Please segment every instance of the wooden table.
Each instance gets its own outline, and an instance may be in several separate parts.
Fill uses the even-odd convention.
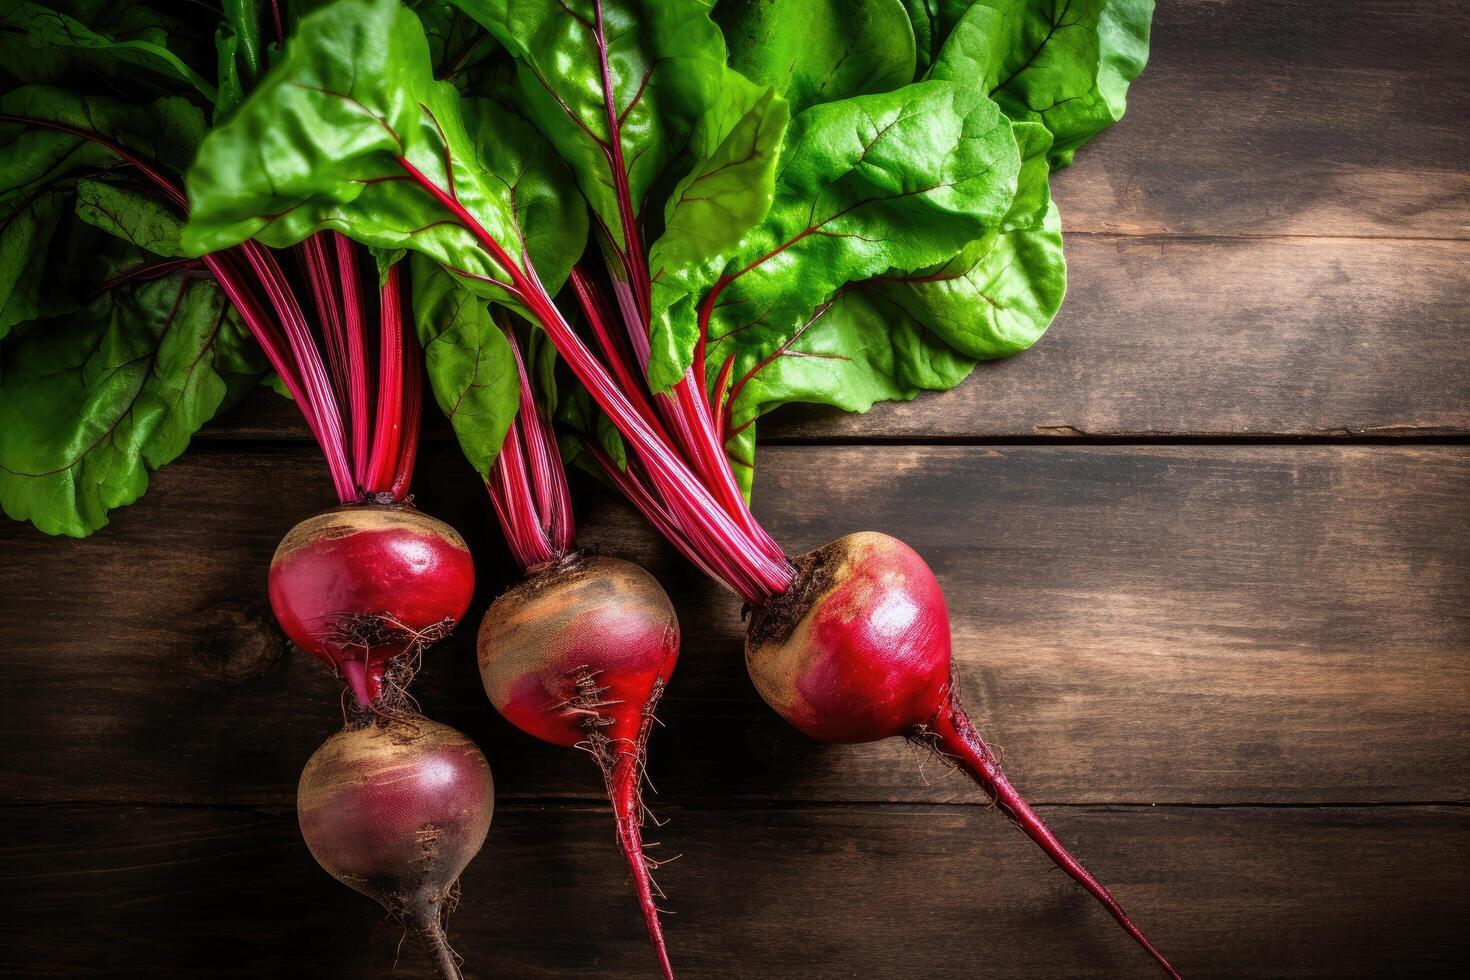
[[[902,535],[933,562],[953,607],[962,688],[1022,790],[1189,976],[1408,976],[1463,971],[1470,958],[1470,616],[1469,296],[1470,140],[1467,16],[1450,0],[1331,3],[1166,0],[1157,14],[1154,56],[1125,120],[1056,179],[1072,269],[1071,297],[1035,351],[981,370],[959,391],[858,417],[792,416],[768,426],[757,491],[760,515],[793,550],[866,526]],[[312,660],[287,648],[263,605],[266,562],[285,528],[331,501],[324,468],[285,407],[260,397],[230,414],[93,540],[53,540],[13,523],[0,528],[0,727],[4,727],[0,973],[359,977],[387,974],[400,930],[316,868],[297,836],[292,797],[301,764],[338,722],[336,686]],[[675,595],[687,642],[651,756],[662,855],[685,855],[662,871],[674,957],[683,977],[1149,977],[1148,961],[970,787],[904,743],[822,749],[789,730],[760,703],[742,673],[737,603],[694,575],[617,502],[590,494],[581,511],[587,540],[645,563]],[[484,703],[465,630],[432,655],[417,688],[425,711],[474,735],[492,759],[500,802],[489,845],[469,871],[452,929],[475,977],[650,977],[652,966],[592,766],[513,732]],[[418,481],[421,503],[467,533],[483,574],[473,619],[507,579],[489,505],[440,425],[432,430]],[[398,975],[425,976],[422,960],[405,949]]]

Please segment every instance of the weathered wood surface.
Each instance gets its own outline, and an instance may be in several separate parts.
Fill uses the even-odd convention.
[[[1131,234],[1262,235],[1451,238],[1470,236],[1470,127],[1466,126],[1470,73],[1470,32],[1466,31],[1464,4],[1454,0],[1163,0],[1156,4],[1150,64],[1130,90],[1126,120],[1079,153],[1074,168],[1057,178],[1065,228]]]
[[[776,537],[798,551],[862,526],[900,534],[929,559],[948,590],[963,692],[1033,798],[1050,802],[1192,803],[1423,802],[1470,799],[1470,626],[1462,612],[1470,558],[1470,449],[1451,447],[770,447],[756,493]],[[0,762],[4,797],[29,800],[170,800],[289,805],[300,764],[334,725],[336,687],[313,659],[287,650],[263,606],[266,563],[283,530],[329,500],[321,463],[304,447],[196,451],[158,476],[148,496],[87,542],[53,542],[12,524],[1,529],[0,587],[10,611],[0,622],[0,730],[11,736]],[[981,800],[978,793],[903,742],[821,749],[790,730],[760,703],[743,674],[738,606],[659,543],[627,508],[599,496],[584,515],[585,541],[644,562],[671,590],[685,629],[684,649],[653,751],[653,777],[670,800]],[[600,786],[587,760],[516,735],[484,703],[470,647],[474,623],[508,572],[486,499],[450,445],[429,452],[419,478],[424,506],[467,532],[483,578],[467,631],[434,652],[416,690],[431,714],[479,736],[492,756],[502,797],[594,795]]]
[[[769,420],[758,488],[760,514],[791,549],[805,548],[860,525],[897,532],[934,562],[952,602],[962,689],[1021,787],[1190,977],[1445,976],[1470,967],[1470,626],[1465,599],[1470,582],[1470,165],[1470,29],[1457,0],[1167,0],[1157,10],[1151,66],[1133,90],[1128,117],[1053,182],[1068,231],[1071,295],[1053,330],[1027,355],[986,366],[957,391],[856,416],[798,412]],[[262,394],[212,425],[185,459],[157,476],[151,494],[85,543],[43,538],[27,527],[0,524],[0,828],[0,976],[382,976],[399,931],[310,862],[290,815],[296,773],[335,722],[336,685],[271,627],[263,589],[267,559],[285,528],[331,501],[324,472],[289,404]],[[696,576],[617,502],[584,499],[585,540],[645,562],[670,588],[685,626],[686,647],[651,755],[663,853],[688,856],[663,870],[675,956],[683,977],[1151,976],[1148,961],[963,782],[904,743],[821,749],[784,727],[752,694],[739,657],[738,605]],[[472,733],[492,758],[502,804],[486,854],[471,867],[454,927],[474,977],[648,976],[653,973],[590,765],[514,733],[484,705],[465,630],[435,652],[416,689],[429,713]],[[504,583],[505,558],[488,505],[433,417],[419,500],[466,531],[483,576],[472,619]],[[406,948],[397,975],[426,976],[421,959]]]
[[[969,806],[876,808],[664,809],[660,853],[685,855],[658,872],[673,914],[664,920],[681,978],[799,977],[956,978],[1149,977],[1152,965],[1095,905],[997,814]],[[1470,905],[1462,881],[1470,850],[1470,810],[1402,807],[1383,809],[1047,809],[1045,816],[1106,881],[1188,978],[1453,976],[1470,953]],[[311,862],[291,815],[199,809],[29,807],[9,808],[0,905],[0,973],[29,976],[142,975],[153,977],[387,977],[401,931],[366,899],[346,891]],[[648,977],[652,966],[606,812],[594,807],[510,805],[498,811],[485,851],[467,872],[450,932],[473,978]],[[394,976],[429,977],[418,951],[405,944]]]

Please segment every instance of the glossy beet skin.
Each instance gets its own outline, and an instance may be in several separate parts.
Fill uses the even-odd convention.
[[[798,575],[791,589],[754,613],[747,631],[746,657],[749,674],[765,700],[790,723],[813,738],[830,743],[866,742],[900,734],[924,745],[967,774],[991,795],[999,808],[1061,868],[1095,898],[1172,978],[1179,975],[1130,919],[1110,893],[1072,856],[1009,782],[993,753],[971,724],[951,680],[951,641],[947,609],[938,581],[920,556],[901,541],[880,533],[862,532],[845,537],[794,560]]]
[[[309,760],[300,779],[297,804],[299,823],[308,847],[319,864],[340,881],[382,904],[389,912],[416,931],[446,977],[460,976],[443,931],[443,921],[454,901],[458,876],[483,845],[493,814],[493,784],[488,763],[473,742],[454,729],[419,716],[379,718],[347,728],[328,739]]]
[[[946,604],[937,580],[922,558],[902,541],[872,531],[845,536],[796,560],[798,583],[785,595],[754,613],[747,634],[747,667],[752,680],[764,699],[791,724],[814,739],[834,743],[866,742],[909,733],[935,716],[948,688],[951,668],[950,628]]]
[[[639,566],[616,558],[596,556],[569,559],[564,565],[532,575],[497,599],[486,613],[478,635],[479,666],[486,693],[498,711],[521,730],[553,744],[572,747],[585,742],[593,729],[609,740],[637,741],[644,709],[669,680],[679,653],[679,627],[671,602],[657,581]]]
[[[639,566],[616,558],[573,556],[537,571],[495,601],[485,615],[478,637],[479,666],[486,693],[499,712],[523,731],[554,744],[588,750],[601,769],[616,821],[618,842],[630,869],[651,942],[665,978],[674,976],[659,920],[649,861],[641,841],[643,763],[656,704],[672,673],[679,650],[679,627],[673,606],[657,581]]]
[[[452,527],[405,504],[355,504],[336,508],[301,522],[285,536],[274,555],[269,573],[269,595],[276,617],[291,640],[347,678],[363,705],[379,696],[385,663],[415,646],[439,638],[463,616],[471,599],[474,581],[473,563],[465,542]]]

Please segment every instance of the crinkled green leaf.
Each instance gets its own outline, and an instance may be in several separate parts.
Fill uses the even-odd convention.
[[[54,7],[30,2],[10,4],[0,17],[1,50],[11,71],[27,83],[55,81],[75,60],[100,73],[123,80],[126,68],[140,68],[191,87],[213,103],[217,95],[215,87],[173,50],[168,28],[176,26],[165,17],[138,4],[83,4],[85,21]]]
[[[431,61],[438,79],[454,81],[465,77],[470,70],[500,49],[498,42],[471,17],[449,0],[429,0],[414,7],[422,23],[429,44]],[[478,90],[476,94],[489,94]]]
[[[703,319],[709,324],[707,364],[713,372],[727,357],[761,359],[794,337],[815,310],[846,284],[891,271],[907,272],[942,262],[1001,222],[1014,195],[1019,159],[1008,122],[990,102],[962,85],[937,80],[911,84],[895,91],[814,106],[793,120],[777,176],[775,198],[767,218],[744,238],[739,251],[716,279],[673,311],[682,363],[687,365]]]
[[[256,382],[262,370],[253,345],[214,284],[177,271],[169,276],[119,287],[84,308],[10,340],[0,350],[0,501],[11,518],[30,521],[46,533],[84,536],[106,524],[108,510],[134,502],[146,489],[149,473],[178,457],[200,426]]]
[[[1051,161],[1054,168],[1069,164],[1076,149],[1124,115],[1127,87],[1146,64],[1153,0],[906,0],[918,44],[921,73],[946,49],[961,46],[975,76],[1010,118],[1041,122],[1054,136]]]
[[[1048,193],[1049,134],[1039,124],[1019,123],[1014,125],[1022,158],[1018,190],[998,227],[964,247],[947,262],[906,273],[895,271],[847,286],[830,303],[820,307],[799,335],[773,352],[735,344],[734,378],[750,377],[731,391],[728,451],[746,493],[753,472],[756,419],[780,405],[804,401],[862,413],[880,401],[912,399],[922,390],[947,390],[965,380],[978,360],[1006,357],[1031,347],[1046,329],[1062,303],[1066,283],[1059,217]]]
[[[603,32],[597,30],[597,5],[591,0],[453,0],[497,38],[516,60],[519,87],[526,113],[567,161],[591,207],[618,246],[624,244],[624,230],[618,207],[617,176],[610,165],[612,144],[602,72],[603,51],[612,81],[611,96],[620,127],[620,146],[629,196],[635,208],[641,206],[650,188],[681,152],[696,125],[715,102],[726,70],[724,40],[709,16],[711,0],[602,0]]]
[[[85,178],[77,182],[75,208],[77,216],[88,223],[153,254],[173,258],[182,257],[180,237],[184,222],[177,212],[155,196],[94,178]]]
[[[664,231],[649,249],[649,271],[652,288],[652,334],[648,378],[653,391],[665,390],[680,379],[685,368],[667,311],[701,284],[713,280],[748,231],[767,216],[773,197],[775,169],[789,116],[785,101],[768,88],[756,85],[734,71],[728,71],[719,99],[696,127],[690,144],[695,165],[675,186],[666,205]]]
[[[217,250],[252,237],[277,248],[291,245],[318,231],[332,228],[366,245],[385,250],[406,249],[427,255],[454,271],[469,286],[486,297],[507,300],[496,284],[505,274],[488,253],[424,189],[408,179],[402,158],[456,198],[518,262],[525,252],[549,290],[557,289],[582,249],[586,230],[586,210],[564,186],[564,170],[532,126],[488,100],[464,100],[452,84],[434,81],[426,38],[418,18],[395,0],[345,0],[305,17],[280,60],[229,120],[206,138],[186,179],[192,207],[183,245],[191,255]]]
[[[915,35],[901,0],[724,0],[717,8],[714,17],[724,31],[731,65],[757,83],[774,86],[789,101],[793,114],[818,103],[897,88],[915,79]]]
[[[73,208],[72,200],[79,176],[122,167],[117,155],[76,135],[39,126],[0,121],[0,338],[17,325],[57,309],[55,295],[48,306],[45,291],[56,292],[63,284],[56,271],[48,271],[48,257],[55,234]],[[192,154],[205,126],[201,112],[185,100],[169,97],[145,106],[131,106],[104,99],[86,97],[46,86],[29,86],[0,96],[0,115],[36,119],[101,131],[121,145],[168,165],[181,167]]]
[[[213,117],[216,123],[223,120],[244,100],[246,91],[258,81],[265,67],[265,49],[261,33],[259,0],[224,0],[221,6],[222,21],[214,35],[217,63],[217,92]]]
[[[585,459],[579,444],[582,439],[595,440],[597,447],[621,470],[627,470],[628,458],[626,445],[617,427],[593,401],[586,389],[578,386],[563,399],[558,418],[579,433],[579,437],[562,441],[563,457],[567,462],[580,461],[587,471],[601,477],[598,467]]]
[[[16,326],[39,315],[42,307],[43,271],[46,265],[48,252],[57,224],[65,210],[65,193],[44,186],[16,197],[8,195],[0,199],[0,296],[0,340]]]
[[[414,314],[434,397],[454,429],[464,454],[481,477],[487,477],[519,405],[519,380],[510,345],[501,327],[494,320],[486,301],[459,284],[452,275],[431,261],[416,255],[412,268]]]

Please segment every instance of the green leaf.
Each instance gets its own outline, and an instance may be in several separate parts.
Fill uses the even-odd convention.
[[[897,88],[915,79],[914,33],[901,0],[727,0],[719,5],[714,16],[723,30],[730,53],[730,65],[758,83],[773,86],[790,102],[793,114],[815,104]]]
[[[241,78],[239,49],[240,41],[238,37],[221,30],[216,35],[218,89],[214,117],[216,121],[222,120],[245,99],[245,85]]]
[[[414,6],[415,11],[423,24],[436,77],[442,80],[456,80],[500,49],[499,43],[472,18],[448,0],[429,0]]]
[[[1070,163],[1076,149],[1124,115],[1127,86],[1141,72],[1147,59],[1153,0],[906,0],[919,44],[919,70],[942,58],[968,63],[968,70],[1012,119],[1041,122],[1054,136],[1051,163],[1054,169]]]
[[[766,219],[743,239],[740,249],[715,280],[671,312],[682,366],[688,364],[702,319],[708,321],[708,367],[712,371],[738,351],[761,359],[794,336],[818,305],[829,300],[843,285],[894,270],[908,272],[944,261],[1000,223],[1014,195],[1019,159],[1009,124],[992,103],[963,86],[939,80],[911,84],[899,90],[814,106],[793,120],[777,176],[774,202]]]
[[[620,470],[626,470],[628,463],[627,447],[617,427],[593,401],[585,388],[578,386],[564,400],[557,417],[580,435],[576,438],[560,440],[565,461],[578,463],[589,472],[601,478],[600,468],[581,451],[580,440],[592,440]]]
[[[717,98],[725,71],[725,46],[719,30],[709,18],[710,0],[602,0],[603,32],[597,30],[597,5],[591,0],[453,0],[497,38],[517,61],[517,79],[526,114],[552,143],[571,168],[589,204],[618,247],[625,245],[625,230],[618,206],[618,188],[625,175],[627,192],[635,209],[640,207],[650,188],[679,155],[694,128]],[[604,54],[612,81],[611,95],[621,137],[616,147],[624,160],[621,175],[609,164],[613,146],[601,66]]]
[[[59,10],[36,3],[24,2],[12,5],[0,20],[0,34],[7,38],[0,50],[8,54],[7,65],[25,82],[54,81],[73,59],[108,76],[123,77],[126,67],[137,67],[192,87],[212,103],[218,95],[215,88],[170,48],[169,26],[173,26],[167,19],[143,7],[124,5],[119,12],[106,3],[90,7],[92,26]]]
[[[652,347],[648,371],[650,386],[656,391],[667,389],[684,374],[668,310],[703,282],[712,281],[747,232],[767,215],[774,195],[775,168],[789,117],[786,104],[773,90],[755,85],[734,71],[728,71],[720,98],[696,127],[690,145],[696,164],[674,188],[665,207],[665,230],[649,249],[649,269],[652,288]]]
[[[157,255],[174,258],[184,256],[179,242],[184,220],[155,196],[93,178],[84,178],[77,183],[75,209],[79,218],[133,245]]]
[[[263,69],[262,48],[259,13],[259,0],[223,0],[221,7],[225,24],[231,36],[236,39],[236,50],[240,63],[245,69],[245,76],[252,80],[259,77]]]
[[[72,200],[79,177],[121,166],[116,154],[71,133],[18,123],[0,122],[0,336],[49,310],[54,313],[65,283],[64,270],[47,270],[54,235],[73,208]],[[168,165],[182,165],[193,152],[204,126],[201,112],[184,100],[170,97],[146,106],[130,106],[104,99],[89,98],[45,86],[28,86],[0,96],[0,115],[58,122],[70,126],[97,130],[122,145]]]
[[[893,271],[847,287],[813,316],[798,334],[773,351],[749,347],[734,337],[736,380],[731,396],[728,451],[746,492],[753,472],[756,418],[782,405],[797,402],[822,404],[858,413],[881,401],[913,399],[921,390],[948,390],[966,379],[977,361],[1005,357],[1027,349],[1041,336],[1061,306],[1066,284],[1059,217],[1048,191],[1049,134],[1037,123],[1016,123],[1014,128],[1022,161],[1017,193],[999,227],[966,245],[949,261],[907,273]]]
[[[196,430],[257,380],[262,368],[250,340],[215,285],[178,271],[165,277],[118,288],[73,314],[44,323],[23,336],[9,340],[0,352],[0,503],[11,518],[30,521],[43,532],[83,537],[106,524],[108,511],[136,500],[146,489],[149,473],[179,456]]]
[[[584,246],[586,209],[567,192],[565,171],[532,126],[488,100],[464,100],[452,84],[434,81],[425,34],[417,17],[395,0],[343,0],[304,18],[278,63],[232,117],[205,139],[186,180],[193,209],[182,240],[189,255],[214,251],[253,237],[274,247],[287,247],[318,231],[332,228],[366,245],[388,251],[405,248],[428,256],[449,268],[480,295],[506,301],[497,283],[505,274],[488,252],[421,187],[408,178],[403,159],[453,195],[519,263],[526,254],[550,291],[557,290]]]
[[[530,375],[536,399],[550,417],[555,417],[559,403],[556,369],[558,355],[548,336],[542,330],[532,330],[528,332],[527,369]]]
[[[416,256],[413,260],[413,306],[419,340],[425,351],[425,360],[434,396],[454,429],[465,456],[481,477],[487,478],[519,405],[519,379],[510,345],[501,327],[495,322],[487,303],[456,282],[453,276],[428,259]]]

